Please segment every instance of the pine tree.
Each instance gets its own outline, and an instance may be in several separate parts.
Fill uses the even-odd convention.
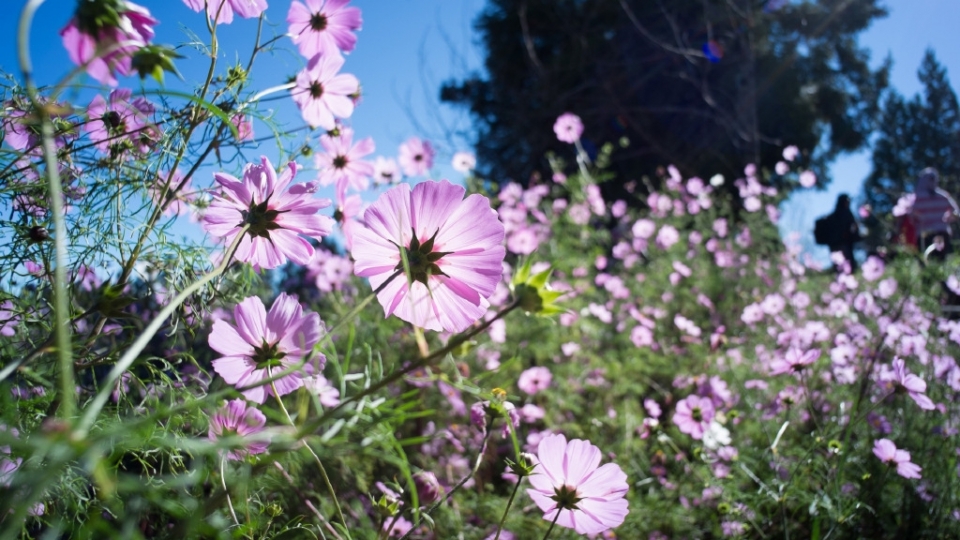
[[[872,157],[873,169],[864,184],[865,197],[878,215],[887,215],[903,193],[911,191],[917,174],[926,167],[935,167],[941,173],[941,187],[955,193],[960,185],[960,109],[956,95],[949,82],[945,68],[938,62],[933,50],[927,50],[917,76],[924,86],[923,94],[915,96],[908,101],[894,91],[889,92],[885,102]]]

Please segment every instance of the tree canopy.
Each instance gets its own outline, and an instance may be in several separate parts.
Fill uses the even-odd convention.
[[[872,71],[868,52],[857,45],[857,34],[887,13],[877,0],[807,0],[802,2],[727,0],[491,0],[475,24],[486,50],[486,74],[443,84],[441,100],[468,107],[478,124],[476,146],[481,172],[496,182],[511,179],[525,183],[532,173],[548,168],[543,156],[549,151],[571,153],[566,144],[558,142],[550,129],[555,118],[566,110],[580,115],[585,123],[585,146],[629,137],[630,147],[616,153],[614,167],[625,181],[652,173],[659,165],[674,164],[685,174],[741,175],[745,163],[775,164],[783,147],[792,143],[807,151],[802,161],[826,181],[825,164],[838,155],[865,146],[879,111],[879,98],[887,83],[889,64]]]
[[[960,106],[948,78],[946,70],[938,61],[932,50],[927,50],[918,72],[918,77],[924,87],[923,93],[908,100],[892,89],[884,101],[883,110],[872,155],[872,170],[864,185],[865,197],[876,213],[883,215],[890,211],[904,192],[912,191],[914,178],[925,167],[935,167],[941,173],[941,186],[955,193],[960,185]]]

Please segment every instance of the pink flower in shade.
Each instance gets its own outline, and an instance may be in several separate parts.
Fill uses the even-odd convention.
[[[790,162],[794,161],[799,154],[799,150],[797,146],[793,145],[785,147],[782,153],[784,159]]]
[[[336,118],[346,118],[352,115],[354,108],[353,96],[359,93],[359,82],[353,74],[338,74],[345,60],[339,53],[312,56],[305,69],[296,74],[295,86],[291,91],[292,98],[299,108],[304,119],[311,127],[320,127],[328,131],[336,128]]]
[[[435,152],[430,142],[422,140],[416,137],[412,137],[400,146],[398,160],[401,168],[406,176],[417,176],[426,175],[433,165]]]
[[[238,114],[231,117],[231,122],[237,130],[237,141],[240,142],[253,140],[254,136],[253,124],[244,114]]]
[[[517,383],[518,388],[529,395],[534,395],[539,392],[548,388],[552,380],[552,375],[549,369],[545,367],[532,367],[522,372],[519,377]]]
[[[153,105],[141,98],[131,101],[132,91],[128,89],[116,89],[110,92],[109,102],[99,95],[95,96],[88,106],[87,113],[89,120],[83,128],[98,150],[106,154],[121,154],[131,147],[141,153],[147,153],[160,136],[159,129],[149,121],[153,111]]]
[[[211,441],[216,441],[222,438],[231,436],[246,437],[262,432],[266,423],[266,417],[261,411],[254,407],[248,407],[246,401],[238,398],[227,402],[213,415],[210,421],[208,436]],[[229,451],[227,457],[232,460],[243,460],[246,455],[260,454],[266,451],[269,443],[265,440],[256,440],[252,441],[245,441],[242,448]]]
[[[378,288],[394,275],[400,273],[377,296],[387,316],[393,314],[417,326],[437,331],[461,332],[486,313],[486,299],[493,294],[502,274],[504,228],[486,197],[474,193],[464,199],[465,189],[445,180],[438,182],[422,182],[412,189],[405,183],[385,191],[363,214],[364,226],[353,233],[353,254],[356,275],[369,278],[372,288]],[[405,253],[409,271],[409,276],[402,275],[405,268],[400,252]]]
[[[920,408],[924,410],[932,410],[936,408],[932,401],[925,393],[927,385],[924,381],[916,375],[909,372],[906,367],[904,360],[900,358],[896,358],[893,362],[893,376],[892,381],[895,386],[895,391],[907,393]]]
[[[63,44],[71,60],[78,66],[85,66],[88,74],[101,83],[113,86],[117,85],[115,71],[128,76],[131,72],[131,58],[134,53],[151,42],[154,36],[153,27],[159,22],[151,16],[149,10],[141,6],[125,0],[116,1],[117,25],[105,24],[98,13],[77,13],[60,32]],[[96,11],[95,7],[89,11]]]
[[[696,395],[691,395],[677,403],[673,419],[673,423],[679,427],[680,431],[689,435],[696,440],[701,440],[704,434],[710,427],[711,422],[715,415],[715,409],[712,400],[708,397],[703,397]]]
[[[323,187],[336,183],[336,191],[339,197],[349,188],[362,191],[368,187],[368,178],[374,175],[375,170],[373,164],[361,159],[375,151],[375,144],[371,137],[364,138],[353,145],[353,130],[349,128],[341,128],[339,136],[332,136],[326,133],[320,137],[320,144],[325,152],[316,153],[315,164],[319,171],[318,180]]]
[[[777,356],[770,364],[770,374],[775,376],[790,373],[798,373],[815,362],[819,357],[822,351],[815,349],[801,351],[796,348],[790,348],[783,357]]]
[[[559,141],[571,144],[580,139],[584,129],[583,123],[579,116],[568,112],[560,115],[556,120],[553,129]]]
[[[15,334],[20,322],[21,317],[15,313],[15,306],[12,301],[6,300],[0,304],[0,335],[7,337],[13,337]]]
[[[904,478],[913,479],[921,479],[921,467],[910,462],[910,452],[903,450],[898,450],[893,442],[887,439],[880,439],[875,441],[873,451],[874,455],[883,462],[893,467],[896,467],[897,473]]]
[[[348,53],[354,49],[357,39],[354,32],[362,27],[361,10],[355,7],[346,7],[350,0],[305,0],[305,4],[297,1],[292,2],[287,15],[289,26],[289,34],[303,56],[310,58],[318,54]]]
[[[811,171],[807,170],[800,173],[799,178],[799,182],[802,187],[807,188],[813,187],[816,184],[817,180],[816,174]]]
[[[540,441],[535,459],[534,475],[529,476],[531,487],[527,492],[544,514],[544,519],[560,526],[573,529],[580,534],[595,535],[621,525],[629,511],[625,496],[628,490],[627,477],[618,465],[611,463],[600,466],[601,450],[586,440],[575,439],[568,442],[562,434],[550,434]]]
[[[266,0],[184,0],[185,4],[196,12],[203,11],[206,7],[208,16],[211,20],[216,17],[217,24],[230,24],[233,20],[234,13],[243,18],[253,18],[258,17],[268,8]]]
[[[328,199],[315,199],[309,196],[314,188],[311,184],[291,184],[298,168],[292,161],[279,177],[267,158],[262,156],[260,164],[246,164],[242,181],[226,173],[215,173],[214,178],[223,189],[222,193],[214,197],[204,216],[204,226],[208,232],[231,243],[243,225],[250,225],[234,254],[238,260],[251,263],[256,268],[275,268],[290,260],[301,265],[307,264],[314,255],[314,247],[300,234],[317,238],[331,234],[333,222],[329,217],[317,215],[317,211],[332,204]]]
[[[322,335],[321,321],[318,314],[311,312],[305,313],[296,298],[281,292],[268,313],[259,297],[248,297],[234,308],[236,327],[222,320],[214,322],[208,341],[210,347],[224,356],[212,362],[213,369],[229,384],[239,387],[251,386],[292,367],[300,366],[305,356],[309,354]],[[264,403],[268,395],[274,395],[273,385],[279,397],[292,392],[304,385],[303,379],[320,373],[326,359],[321,353],[313,361],[305,363],[302,367],[274,381],[243,391],[245,398],[257,403]]]

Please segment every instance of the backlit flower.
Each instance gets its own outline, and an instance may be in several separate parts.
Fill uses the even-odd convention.
[[[625,496],[628,490],[627,477],[618,465],[611,463],[600,466],[601,450],[588,441],[577,439],[569,441],[561,434],[554,434],[544,437],[539,443],[534,474],[529,477],[532,488],[526,491],[544,513],[544,519],[563,527],[574,529],[577,533],[594,535],[621,525],[629,511]]]
[[[259,17],[268,6],[266,0],[184,0],[185,4],[196,12],[200,12],[206,7],[208,17],[213,20],[215,17],[218,24],[228,24],[232,22],[234,13],[243,18],[252,18]]]
[[[279,177],[267,158],[262,156],[260,164],[245,165],[242,181],[226,173],[215,173],[214,178],[223,189],[222,193],[214,197],[204,216],[204,226],[209,233],[231,243],[244,225],[249,226],[234,255],[238,260],[251,263],[257,268],[275,268],[290,260],[301,265],[307,264],[314,256],[314,248],[304,236],[318,238],[331,234],[333,223],[330,217],[317,215],[317,211],[330,205],[329,199],[315,199],[310,196],[314,188],[308,184],[291,184],[298,168],[292,161]]]
[[[416,137],[412,137],[400,146],[398,160],[404,174],[408,176],[417,176],[426,175],[432,166],[435,155],[435,151],[429,141],[425,141]]]
[[[277,396],[285,395],[303,386],[303,378],[320,374],[326,357],[319,353],[313,362],[302,363],[323,334],[319,314],[311,312],[305,313],[295,297],[280,293],[268,313],[259,297],[248,297],[234,308],[236,327],[222,320],[215,321],[208,342],[210,347],[224,356],[213,361],[212,367],[227,383],[239,388],[255,385],[290,368],[300,367],[271,383],[267,383],[242,391],[246,398],[257,403],[264,403],[268,395],[274,395],[273,386]]]
[[[361,10],[355,7],[346,7],[350,0],[305,0],[305,4],[297,1],[292,2],[286,19],[289,24],[289,35],[303,56],[310,58],[317,54],[348,53],[354,49],[357,39],[354,32],[362,27]]]
[[[80,2],[76,14],[60,32],[63,44],[70,58],[76,65],[85,67],[88,74],[101,83],[113,86],[117,84],[115,71],[128,76],[131,72],[132,55],[141,48],[149,44],[154,36],[153,27],[158,23],[146,8],[125,0],[119,0],[110,7],[101,7],[103,3],[87,2]]]
[[[211,441],[216,441],[222,438],[231,436],[246,437],[263,431],[266,422],[266,418],[263,413],[253,406],[248,407],[246,401],[238,398],[227,402],[211,417],[208,436]],[[241,449],[231,450],[227,455],[230,460],[242,460],[245,455],[251,455],[263,453],[269,444],[266,440],[245,441]]]
[[[365,211],[363,218],[366,227],[356,229],[353,234],[353,254],[357,276],[369,278],[372,288],[378,288],[392,276],[400,272],[377,296],[387,316],[394,314],[408,322],[430,330],[457,332],[464,330],[485,314],[488,297],[492,295],[502,275],[504,229],[486,197],[476,194],[463,198],[465,189],[445,181],[423,182],[412,188],[404,183],[387,191]]]
[[[319,127],[329,131],[336,127],[336,118],[347,118],[352,115],[354,108],[353,96],[359,93],[359,82],[354,75],[338,73],[345,61],[339,52],[312,56],[305,69],[296,74],[295,86],[291,91],[292,98],[300,110],[304,120],[312,127]]]
[[[368,185],[368,180],[375,172],[373,164],[361,159],[375,151],[375,145],[372,138],[368,137],[353,143],[353,130],[349,128],[341,128],[338,137],[325,134],[320,137],[320,144],[324,151],[316,153],[315,160],[316,166],[319,170],[318,180],[323,187],[336,183],[336,191],[339,199],[345,192],[348,187],[357,190],[365,190]]]

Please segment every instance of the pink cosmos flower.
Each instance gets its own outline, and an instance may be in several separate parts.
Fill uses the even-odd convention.
[[[799,178],[799,182],[802,187],[807,188],[811,188],[816,184],[817,180],[816,174],[809,170],[807,170],[800,173]]]
[[[452,167],[458,172],[465,174],[467,174],[476,167],[476,157],[471,152],[462,151],[454,154],[452,161]]]
[[[309,61],[305,69],[296,74],[295,86],[291,91],[292,98],[299,108],[304,119],[311,127],[320,127],[328,131],[336,128],[335,118],[347,118],[352,115],[354,108],[353,96],[359,93],[359,82],[354,75],[338,73],[344,63],[343,57],[338,53],[315,55]]]
[[[553,129],[559,141],[571,144],[580,139],[584,129],[583,123],[579,116],[568,112],[560,115],[556,120]]]
[[[377,296],[387,316],[393,314],[417,326],[437,331],[461,332],[484,315],[488,298],[493,294],[502,274],[504,228],[486,197],[476,194],[463,198],[466,189],[444,181],[420,183],[411,190],[409,185],[401,184],[385,192],[363,213],[364,226],[353,233],[353,252],[356,275],[369,278],[372,287],[379,288],[392,276],[400,272]],[[405,254],[410,274],[403,277],[404,264],[400,252]]]
[[[78,66],[85,66],[88,74],[101,83],[113,86],[117,85],[115,71],[128,76],[131,72],[131,57],[139,49],[149,44],[154,36],[153,27],[159,22],[151,16],[148,9],[126,0],[119,0],[116,4],[118,19],[118,26],[107,26],[98,20],[83,20],[75,15],[60,32],[63,44],[71,60]]]
[[[932,401],[925,393],[927,385],[921,378],[907,370],[904,360],[900,358],[896,358],[893,362],[893,377],[892,381],[897,392],[906,392],[921,409],[926,410],[932,410],[936,408]]]
[[[178,216],[192,213],[192,204],[195,198],[195,194],[191,192],[191,183],[188,179],[180,188],[184,178],[178,169],[172,175],[165,171],[159,173],[155,184],[148,187],[148,191],[157,206],[167,202],[167,206],[162,215],[167,216]],[[180,186],[178,193],[171,193]]]
[[[208,17],[213,20],[216,16],[216,24],[230,24],[233,20],[234,13],[243,18],[253,18],[258,17],[268,8],[266,0],[184,0],[185,4],[196,12],[202,11],[206,8]]]
[[[132,91],[128,89],[116,89],[110,92],[109,102],[99,95],[95,96],[88,106],[87,113],[89,120],[83,128],[97,148],[104,153],[118,155],[131,148],[146,154],[160,137],[159,129],[150,122],[150,117],[153,113],[153,105],[141,98],[131,101]]]
[[[266,421],[265,415],[255,407],[248,407],[246,401],[238,398],[225,403],[211,418],[208,435],[209,439],[214,442],[221,438],[230,436],[247,437],[263,431]],[[243,448],[229,451],[227,457],[232,460],[243,460],[246,455],[260,454],[266,451],[269,443],[265,440],[244,442]]]
[[[794,161],[799,154],[799,150],[797,146],[793,145],[785,147],[782,153],[784,159],[790,162]]]
[[[375,144],[371,137],[364,138],[353,145],[353,130],[349,128],[341,128],[339,136],[332,136],[326,133],[320,137],[320,143],[325,151],[315,154],[315,165],[320,171],[317,179],[323,187],[336,183],[336,191],[340,199],[348,187],[358,190],[365,190],[368,185],[368,180],[375,172],[373,164],[361,159],[375,151]]]
[[[412,137],[400,146],[398,160],[401,168],[406,176],[417,176],[426,175],[429,171],[433,164],[435,152],[430,142],[422,140],[416,137]]]
[[[399,167],[395,159],[378,156],[374,162],[374,167],[375,171],[373,176],[375,184],[394,184],[399,182],[400,178],[400,174]]]
[[[361,12],[359,8],[346,6],[350,0],[305,0],[305,4],[297,1],[292,2],[286,19],[289,24],[289,34],[303,56],[310,58],[318,54],[348,53],[354,49],[357,39],[354,32],[362,27]]]
[[[535,461],[534,474],[530,476],[531,488],[526,491],[544,513],[544,519],[564,527],[573,529],[580,534],[595,535],[621,525],[629,511],[625,496],[628,490],[627,477],[618,465],[611,463],[600,466],[601,450],[586,440],[575,439],[568,442],[562,434],[551,434],[540,440]]]
[[[549,387],[552,380],[552,375],[549,369],[541,366],[532,367],[522,372],[518,379],[517,384],[518,388],[529,395],[533,395]]]
[[[297,165],[293,161],[279,177],[267,158],[262,156],[260,164],[246,164],[242,181],[226,173],[215,173],[214,178],[223,189],[222,193],[214,197],[203,218],[205,229],[213,235],[224,238],[226,242],[231,243],[243,225],[250,225],[234,254],[238,260],[251,263],[256,268],[277,268],[289,259],[300,265],[306,265],[314,255],[314,247],[299,234],[319,238],[331,234],[333,222],[329,217],[317,215],[317,211],[330,205],[329,199],[313,199],[309,195],[315,187],[309,184],[290,184],[296,174]]]
[[[790,348],[783,357],[777,356],[770,364],[770,374],[774,376],[789,373],[798,373],[815,362],[819,358],[821,351],[817,349],[813,349],[801,352],[798,348]]]
[[[362,198],[358,195],[345,196],[338,189],[336,193],[337,201],[337,207],[334,213],[334,218],[340,225],[347,249],[352,251],[354,231],[359,227],[363,227],[361,223],[357,218],[361,213],[363,205]]]
[[[896,467],[897,473],[904,478],[913,479],[917,479],[921,478],[921,467],[910,462],[911,457],[908,451],[902,450],[898,450],[893,442],[884,438],[875,441],[873,452],[878,459],[892,467]]]
[[[712,400],[708,397],[703,397],[696,395],[691,395],[677,403],[673,419],[673,423],[678,426],[681,432],[688,434],[694,439],[698,440],[702,439],[705,432],[710,428],[710,424],[715,415],[715,409]]]
[[[239,387],[255,385],[271,376],[302,363],[303,359],[320,339],[322,334],[321,320],[318,314],[311,312],[305,313],[296,298],[281,292],[268,313],[259,297],[248,297],[234,308],[236,327],[222,320],[214,322],[208,341],[210,347],[224,356],[212,362],[213,368],[229,384]],[[320,373],[327,359],[320,353],[313,362],[306,363],[299,369],[273,382],[243,391],[245,398],[257,403],[264,403],[268,395],[274,395],[272,385],[276,387],[277,397],[290,393],[304,385],[303,378]]]
[[[21,317],[15,313],[15,306],[12,301],[7,300],[0,304],[0,335],[7,337],[13,337],[15,334],[20,322]]]

